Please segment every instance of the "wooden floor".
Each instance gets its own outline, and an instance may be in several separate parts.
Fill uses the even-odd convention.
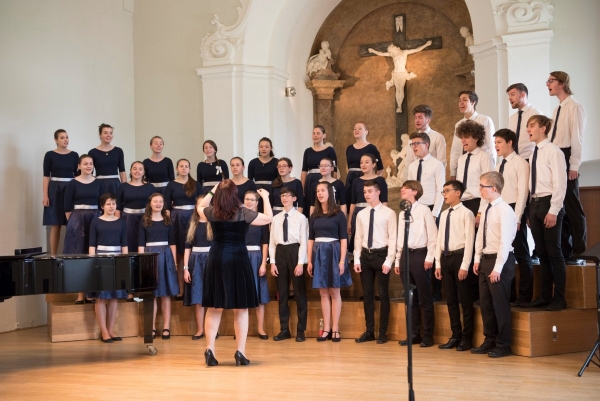
[[[339,343],[317,343],[313,338],[301,344],[288,340],[280,343],[249,338],[246,355],[251,359],[251,366],[234,367],[235,341],[225,335],[217,340],[217,358],[221,364],[209,369],[203,363],[204,340],[192,341],[186,336],[172,337],[169,341],[157,340],[158,355],[153,357],[147,354],[140,338],[129,338],[120,343],[104,344],[96,340],[51,344],[45,327],[0,334],[0,400],[64,400],[68,399],[101,400],[236,400],[390,400],[407,399],[406,350],[394,341],[383,345],[373,343],[358,344],[346,339]],[[421,349],[417,347],[414,351],[414,387],[417,400],[597,400],[600,381],[600,369],[592,364],[580,379],[577,374],[587,356],[587,352],[535,358],[513,356],[497,360],[485,356],[438,350],[437,348]]]

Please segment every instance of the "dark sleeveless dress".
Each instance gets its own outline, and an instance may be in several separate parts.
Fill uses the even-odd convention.
[[[214,207],[206,207],[203,212],[211,224],[213,232],[213,243],[210,250],[203,278],[203,287],[202,306],[207,307],[230,309],[239,309],[254,308],[259,305],[254,276],[245,242],[248,229],[251,222],[257,217],[258,213],[242,207],[232,221],[225,221],[215,220],[212,213]]]

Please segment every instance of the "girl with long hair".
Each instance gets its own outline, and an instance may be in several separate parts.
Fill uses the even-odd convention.
[[[153,155],[148,158],[144,159],[143,163],[146,177],[149,183],[151,183],[155,188],[155,192],[164,193],[164,191],[169,182],[175,179],[172,159],[161,155],[164,148],[164,140],[159,136],[153,136],[150,140],[150,147]]]
[[[207,159],[197,164],[197,177],[201,187],[201,192],[205,194],[215,185],[225,179],[229,179],[229,170],[225,161],[218,159],[217,154],[218,149],[216,143],[211,140],[206,140],[203,144],[203,151]]]
[[[347,217],[346,199],[345,188],[343,182],[332,176],[334,169],[334,163],[332,159],[328,158],[323,158],[319,164],[319,168],[322,178],[318,181],[313,182],[309,194],[310,198],[307,202],[310,207],[310,214],[312,215],[315,205],[317,201],[316,194],[317,185],[321,182],[327,182],[331,184],[333,191],[335,204],[336,203],[340,211]]]

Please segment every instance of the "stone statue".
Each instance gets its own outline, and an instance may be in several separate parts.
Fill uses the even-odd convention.
[[[409,134],[402,134],[401,136],[402,146],[401,150],[397,153],[397,158],[401,158],[401,162],[397,168],[397,177],[401,184],[407,179],[408,167],[406,160],[407,153],[409,150]]]
[[[388,47],[387,52],[380,52],[372,48],[367,49],[369,52],[378,56],[391,57],[394,63],[394,70],[391,79],[386,82],[386,90],[388,90],[395,85],[396,89],[397,113],[402,113],[402,105],[404,98],[404,88],[407,80],[418,77],[412,72],[408,72],[406,69],[407,56],[423,50],[432,44],[431,40],[426,42],[423,46],[410,50],[403,50],[392,44]]]
[[[460,28],[460,33],[463,38],[465,38],[465,46],[468,48],[470,46],[474,45],[474,38],[470,31],[468,27],[464,26]]]
[[[307,64],[307,69],[306,74],[310,76],[312,74],[317,72],[321,70],[325,70],[329,65],[331,59],[331,65],[333,62],[331,55],[331,51],[329,49],[329,44],[326,40],[321,43],[321,48],[318,54],[311,56]]]

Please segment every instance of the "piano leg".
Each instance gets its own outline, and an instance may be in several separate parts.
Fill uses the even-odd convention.
[[[153,324],[154,302],[154,294],[150,293],[146,293],[141,295],[143,299],[143,308],[144,330],[144,344],[147,348],[149,353],[153,356],[157,354],[158,352],[156,348],[153,344],[153,329],[152,322]]]

